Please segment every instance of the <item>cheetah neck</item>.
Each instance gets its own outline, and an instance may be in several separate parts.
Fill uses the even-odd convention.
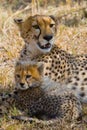
[[[43,54],[36,46],[35,44],[32,45],[31,43],[27,45],[29,46],[27,47],[29,51],[30,58],[32,59],[39,56],[39,55]]]
[[[42,49],[38,46],[37,42],[34,37],[33,35],[31,38],[27,40],[26,38],[24,41],[25,43],[22,53],[24,56],[24,57],[28,57],[25,59],[30,59],[30,60],[35,58],[43,54],[47,54],[49,52],[51,52],[49,51],[53,48],[49,49],[45,50],[47,49]],[[26,53],[25,55],[25,51],[26,49]]]
[[[25,44],[21,52],[21,54],[19,58],[19,60],[23,60],[27,61],[32,60],[36,58],[40,55],[42,54],[41,51],[38,50],[34,44],[32,46],[32,42],[28,43],[25,43]]]

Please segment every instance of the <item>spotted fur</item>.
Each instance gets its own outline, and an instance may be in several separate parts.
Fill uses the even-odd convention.
[[[13,104],[14,102],[15,106],[21,110],[28,111],[29,116],[31,117],[35,117],[35,116],[40,119],[43,119],[44,115],[46,120],[54,120],[54,124],[56,122],[58,122],[56,123],[65,121],[67,122],[71,122],[71,124],[76,123],[82,122],[82,108],[80,103],[77,97],[71,92],[59,83],[57,83],[51,80],[43,75],[44,69],[43,65],[42,63],[28,62],[18,62],[16,66],[15,76],[16,80],[17,91],[10,95],[3,100],[3,104],[6,108],[5,102],[9,104],[10,99],[12,100],[13,98]],[[72,128],[72,125],[71,126]]]
[[[46,39],[44,43],[43,40],[45,35],[53,34],[53,39],[55,39],[56,32],[57,28],[55,20],[48,16],[40,16],[36,15],[38,16],[33,16],[30,20],[29,18],[22,23],[19,23],[19,27],[20,31],[22,37],[25,42],[25,45],[20,55],[20,57],[19,59],[24,61],[32,60],[39,61],[44,63],[44,75],[51,78],[52,80],[66,84],[68,87],[69,88],[74,91],[74,92],[80,100],[81,101],[87,103],[87,55],[79,55],[75,56],[71,54],[69,54],[65,51],[62,50],[52,43],[52,41],[47,42],[47,40]],[[39,33],[38,38],[35,38],[34,35],[37,29],[33,30],[33,27],[32,27],[34,23],[39,26],[39,31],[42,33]],[[45,48],[45,50],[42,46],[42,49],[41,49],[36,46],[34,46],[38,44],[39,41],[40,45],[43,44],[43,46],[48,45],[48,43],[52,45],[50,49],[49,50]],[[32,21],[32,24],[31,24],[27,25],[27,24]],[[51,24],[54,24],[52,28],[51,25]],[[27,27],[23,28],[25,24],[26,26]],[[40,36],[42,40],[40,42]],[[48,25],[49,27],[51,29],[48,29]],[[25,29],[25,28],[28,30],[27,32]],[[29,27],[30,27],[31,30],[29,30]],[[32,35],[33,37],[30,36]],[[28,25],[32,25],[30,26]]]

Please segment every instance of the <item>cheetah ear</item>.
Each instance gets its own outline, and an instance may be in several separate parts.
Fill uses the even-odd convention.
[[[14,21],[19,28],[21,28],[23,21],[23,19],[14,19]]]
[[[48,16],[52,18],[51,19],[55,21],[56,23],[56,19],[55,16],[52,15]]]
[[[16,64],[16,66],[18,66],[22,64],[21,61],[17,61]]]
[[[44,69],[44,63],[42,62],[38,62],[37,65],[38,70],[41,75],[43,75]]]
[[[23,19],[14,19],[14,22],[17,24],[21,24],[23,21]]]

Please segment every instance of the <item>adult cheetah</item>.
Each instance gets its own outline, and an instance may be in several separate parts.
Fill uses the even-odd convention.
[[[15,22],[18,26],[22,37],[25,42],[25,45],[22,51],[21,52],[19,60],[26,61],[32,60],[39,61],[44,63],[44,75],[49,77],[53,80],[58,82],[62,82],[67,85],[70,89],[74,91],[77,96],[83,102],[87,103],[87,55],[73,56],[75,55],[69,54],[65,51],[62,50],[55,45],[54,44],[53,45],[57,30],[57,26],[55,18],[51,16],[35,15],[36,16],[31,16],[24,20],[20,19],[15,19]]]

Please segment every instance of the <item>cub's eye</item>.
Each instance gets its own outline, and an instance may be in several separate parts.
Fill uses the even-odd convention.
[[[39,26],[37,25],[33,25],[33,28],[38,29],[39,29]]]
[[[15,76],[18,78],[20,78],[20,75],[18,74]]]
[[[50,27],[52,27],[56,24],[50,24]]]
[[[30,78],[32,76],[30,75],[26,75],[26,78]]]

